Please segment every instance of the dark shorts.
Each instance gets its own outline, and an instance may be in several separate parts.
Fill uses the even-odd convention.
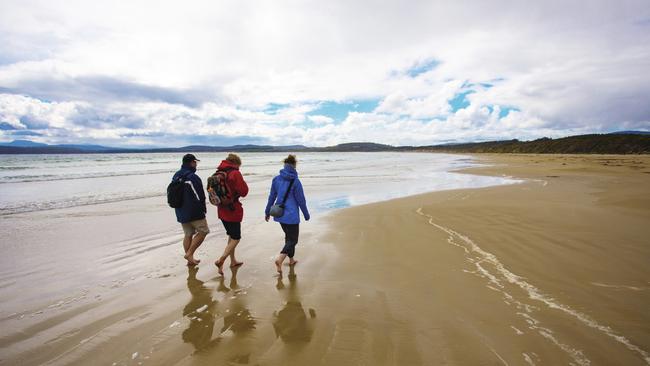
[[[221,220],[228,236],[232,239],[236,240],[240,240],[241,238],[241,223],[239,222],[232,222]]]

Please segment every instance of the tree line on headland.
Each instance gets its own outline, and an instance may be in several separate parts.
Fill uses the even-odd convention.
[[[0,144],[0,154],[69,154],[102,153],[211,152],[331,152],[427,151],[432,152],[459,153],[525,153],[548,154],[650,154],[650,132],[640,132],[635,131],[621,133],[580,135],[554,139],[548,138],[542,138],[530,141],[508,140],[423,146],[394,146],[365,142],[347,143],[326,147],[309,147],[301,145],[277,146],[259,145],[211,146],[196,145],[173,148],[132,149],[126,148],[114,148],[96,145],[51,145],[35,143],[28,141],[17,141],[7,144]]]

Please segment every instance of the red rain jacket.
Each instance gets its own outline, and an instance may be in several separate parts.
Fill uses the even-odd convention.
[[[235,169],[228,172],[226,183],[232,195],[234,192],[235,201],[234,205],[235,211],[231,210],[227,207],[218,206],[217,209],[218,217],[224,221],[233,222],[241,222],[243,219],[243,207],[238,197],[245,197],[249,191],[248,187],[236,165],[224,159],[218,167],[219,170],[224,170],[228,168]]]

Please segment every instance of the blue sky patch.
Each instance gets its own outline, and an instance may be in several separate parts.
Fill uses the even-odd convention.
[[[280,110],[290,107],[290,104],[276,103],[269,103],[263,111],[270,114],[274,114],[278,112]]]
[[[428,59],[417,63],[408,69],[407,68],[406,73],[409,77],[414,78],[422,74],[432,70],[440,65],[440,61],[433,59]]]
[[[520,111],[520,109],[516,107],[510,106],[499,106],[500,110],[499,111],[499,119],[506,117],[511,111]],[[489,105],[485,107],[487,107],[489,111],[491,114],[494,110],[494,105]]]
[[[470,104],[470,103],[466,96],[470,94],[475,93],[476,92],[472,90],[468,90],[468,91],[461,92],[456,94],[453,98],[449,100],[449,104],[452,108],[452,112],[455,112],[461,109],[467,108]]]
[[[369,113],[373,111],[378,106],[380,99],[368,99],[366,100],[354,100],[346,102],[325,101],[320,103],[318,107],[307,114],[310,115],[323,115],[331,118],[336,122],[340,122],[346,119],[350,112]]]
[[[503,118],[507,116],[511,111],[520,111],[520,109],[515,107],[504,106],[500,106],[499,118]]]

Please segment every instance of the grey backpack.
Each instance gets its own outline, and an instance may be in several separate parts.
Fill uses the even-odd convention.
[[[282,200],[279,204],[277,203],[272,206],[271,207],[269,212],[270,216],[277,217],[282,217],[284,213],[285,203],[288,195],[290,191],[295,180],[296,179],[292,179],[288,187],[287,191],[286,191]]]

